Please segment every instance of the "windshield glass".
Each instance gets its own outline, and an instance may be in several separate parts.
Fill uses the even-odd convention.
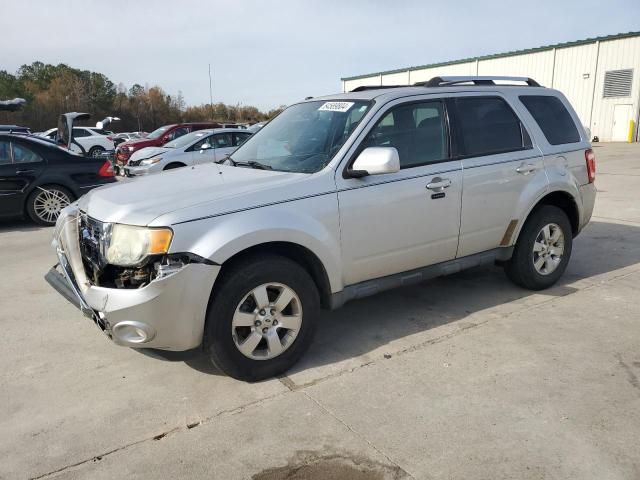
[[[200,130],[186,134],[180,137],[165,144],[164,147],[171,148],[181,148],[189,146],[190,144],[203,137],[211,134],[211,131]]]
[[[371,102],[365,101],[314,101],[294,105],[285,110],[255,134],[230,157],[232,161],[241,164],[247,162],[258,162],[268,168],[275,170],[305,173],[314,173],[325,167],[345,142],[369,109]]]
[[[155,139],[159,138],[162,134],[168,130],[168,127],[161,127],[151,132],[146,138]]]

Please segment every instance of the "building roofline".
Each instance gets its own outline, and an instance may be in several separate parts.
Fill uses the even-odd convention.
[[[346,81],[362,79],[380,75],[384,75],[431,68],[447,66],[485,60],[508,57],[518,55],[541,52],[556,49],[565,48],[589,44],[597,42],[602,42],[640,36],[640,31],[630,32],[596,37],[573,41],[531,48],[481,56],[473,57],[450,61],[414,66],[359,75],[347,77],[342,77],[340,81]]]

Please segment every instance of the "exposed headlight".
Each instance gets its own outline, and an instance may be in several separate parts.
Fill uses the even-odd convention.
[[[141,166],[146,166],[154,164],[160,162],[162,159],[162,157],[158,156],[159,157],[154,157],[142,160],[140,163]]]
[[[172,239],[173,233],[171,229],[167,228],[152,228],[133,226],[118,224],[112,226],[110,237],[106,251],[106,259],[109,264],[120,266],[133,266],[138,264],[150,255],[163,254],[167,253]]]

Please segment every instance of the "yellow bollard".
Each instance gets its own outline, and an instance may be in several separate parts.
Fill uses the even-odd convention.
[[[629,123],[628,138],[628,142],[631,143],[633,142],[634,127],[635,125],[634,120],[630,120]]]

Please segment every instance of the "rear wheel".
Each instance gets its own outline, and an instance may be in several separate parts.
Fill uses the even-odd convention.
[[[512,258],[507,262],[505,269],[508,276],[517,285],[533,290],[539,290],[547,288],[556,283],[566,268],[571,254],[573,236],[570,222],[565,212],[557,207],[549,205],[544,205],[533,212],[523,227],[515,247]]]
[[[54,185],[38,186],[29,196],[27,202],[27,212],[30,218],[38,224],[48,226],[55,225],[62,209],[69,205],[73,199],[73,195],[66,189],[60,186]]]
[[[220,285],[216,285],[213,299],[208,312],[205,330],[205,347],[214,365],[227,374],[237,379],[249,381],[263,380],[283,373],[296,363],[311,343],[319,314],[319,296],[314,281],[300,265],[286,258],[277,256],[249,257],[225,273]]]
[[[105,150],[103,147],[99,146],[94,146],[89,150],[88,155],[95,158],[99,157]]]

